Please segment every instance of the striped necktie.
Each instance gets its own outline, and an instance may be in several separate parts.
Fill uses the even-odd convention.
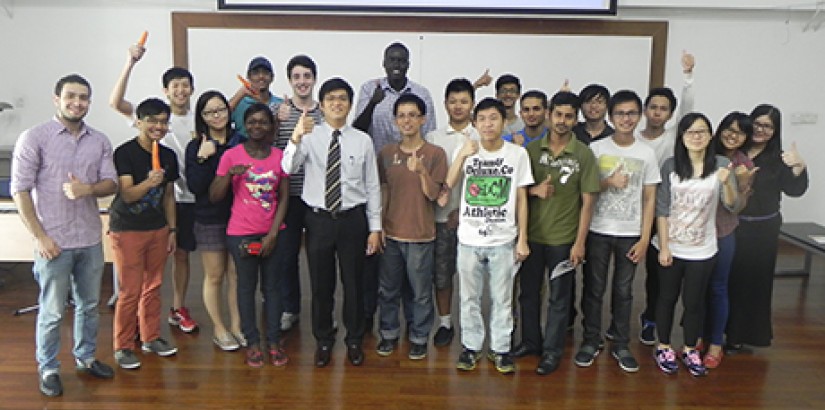
[[[332,132],[332,138],[329,146],[326,171],[325,198],[325,206],[327,210],[332,213],[340,211],[341,207],[341,182],[340,161],[341,157],[339,136],[340,138],[341,133],[338,129]]]

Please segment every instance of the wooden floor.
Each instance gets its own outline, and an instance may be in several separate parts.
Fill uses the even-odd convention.
[[[657,369],[651,357],[651,349],[635,341],[630,345],[642,365],[638,374],[624,374],[608,354],[599,356],[591,368],[577,368],[571,358],[582,334],[578,327],[569,342],[560,370],[546,377],[535,375],[536,357],[519,360],[517,374],[503,377],[485,359],[474,372],[458,372],[454,366],[460,347],[457,338],[450,348],[431,349],[426,360],[415,362],[406,359],[406,343],[392,357],[382,358],[373,353],[378,338],[373,335],[365,340],[366,361],[362,368],[353,367],[346,361],[343,343],[337,343],[331,365],[320,370],[313,366],[314,345],[306,313],[298,329],[287,334],[285,341],[290,363],[284,368],[248,369],[240,352],[224,353],[211,344],[211,329],[200,298],[199,257],[195,258],[189,302],[194,316],[204,325],[200,334],[188,335],[163,324],[163,333],[181,348],[174,358],[142,355],[143,367],[137,371],[118,370],[113,381],[102,381],[74,372],[71,350],[71,320],[66,320],[62,330],[63,344],[60,356],[65,394],[50,400],[39,393],[33,343],[35,314],[12,316],[13,309],[35,302],[38,288],[31,277],[29,264],[0,265],[0,277],[5,283],[0,289],[0,409],[264,409],[275,408],[308,409],[430,409],[434,408],[513,409],[566,408],[595,409],[725,408],[824,409],[825,401],[825,260],[815,259],[812,279],[777,278],[774,301],[775,346],[749,354],[726,357],[722,366],[704,378],[692,378],[683,368],[676,376],[665,376]],[[112,312],[103,305],[98,357],[113,365],[111,341]],[[634,318],[641,307],[643,271],[637,277]],[[800,254],[784,250],[780,265],[801,263]],[[104,282],[104,295],[109,296],[110,278],[109,274]],[[165,279],[164,294],[168,309],[169,283]],[[304,312],[308,312],[308,299],[304,297]],[[639,331],[634,321],[633,335]]]

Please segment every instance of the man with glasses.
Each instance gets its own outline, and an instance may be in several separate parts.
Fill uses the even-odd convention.
[[[601,190],[595,205],[585,248],[584,285],[581,305],[583,316],[584,332],[582,345],[573,359],[578,367],[589,367],[603,347],[601,332],[603,296],[608,284],[608,274],[611,257],[614,265],[611,287],[611,310],[612,318],[606,337],[612,341],[611,354],[618,362],[620,368],[627,372],[638,372],[639,365],[628,348],[632,305],[632,289],[637,264],[643,259],[650,242],[650,233],[654,218],[656,185],[661,181],[657,159],[652,148],[636,140],[634,132],[641,116],[642,100],[632,91],[625,90],[617,92],[609,101],[608,108],[615,131],[612,137],[593,142],[590,147],[598,163]]]
[[[682,116],[692,111],[694,103],[693,82],[693,70],[695,66],[695,58],[691,53],[683,52],[681,60],[685,83],[682,90],[680,110],[672,126],[665,126],[674,115],[677,105],[676,97],[670,88],[655,88],[651,90],[644,103],[645,129],[637,130],[635,135],[637,140],[648,145],[654,149],[660,169],[666,159],[673,156],[678,123]],[[655,310],[659,291],[658,278],[658,251],[651,245],[647,253],[645,264],[646,276],[645,280],[646,300],[645,309],[640,317],[641,327],[639,338],[642,343],[649,346],[654,345],[656,341],[655,318]]]
[[[404,94],[394,104],[396,123],[402,137],[401,142],[385,145],[378,158],[379,175],[382,183],[383,203],[383,221],[385,249],[381,259],[379,272],[380,342],[377,347],[377,354],[388,357],[396,348],[400,335],[399,310],[403,283],[408,283],[411,289],[412,311],[406,313],[413,318],[408,324],[410,345],[408,357],[412,360],[420,360],[426,358],[429,335],[434,320],[433,297],[434,242],[436,237],[434,203],[438,198],[447,173],[446,155],[442,148],[425,141],[421,132],[427,113],[424,101],[414,94]]]
[[[610,94],[608,89],[604,86],[600,84],[590,84],[582,89],[579,94],[582,103],[582,107],[581,111],[585,121],[578,122],[573,128],[573,132],[579,140],[588,145],[596,141],[606,138],[613,134],[614,130],[606,121],[608,100],[610,100]]]
[[[102,227],[96,198],[110,195],[116,191],[116,174],[112,161],[112,148],[107,136],[88,126],[83,120],[88,112],[91,99],[91,86],[84,77],[74,74],[62,78],[56,83],[54,99],[58,114],[50,121],[26,130],[15,143],[10,189],[20,216],[35,241],[34,276],[40,286],[39,309],[36,324],[36,358],[38,363],[40,392],[49,397],[62,395],[63,389],[59,374],[59,360],[61,324],[68,295],[72,293],[75,306],[73,353],[78,369],[98,378],[112,378],[113,368],[95,359],[99,318],[98,306],[104,262],[101,234]]]

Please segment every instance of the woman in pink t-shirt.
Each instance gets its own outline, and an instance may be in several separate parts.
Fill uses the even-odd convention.
[[[255,295],[259,274],[264,302],[263,313],[266,319],[266,341],[272,365],[284,366],[289,361],[280,343],[280,320],[282,307],[278,290],[281,275],[278,269],[282,264],[278,245],[279,233],[285,216],[288,201],[280,201],[288,196],[288,176],[281,168],[282,150],[272,147],[275,125],[275,119],[270,109],[264,104],[254,104],[244,113],[244,121],[248,136],[248,141],[225,152],[220,161],[215,178],[210,188],[210,200],[214,202],[223,199],[231,188],[233,195],[231,213],[227,228],[227,246],[235,262],[238,278],[238,300],[242,331],[247,342],[246,363],[253,367],[261,367],[264,362],[256,316]]]

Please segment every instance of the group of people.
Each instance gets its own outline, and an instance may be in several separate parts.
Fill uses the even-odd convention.
[[[576,314],[575,273],[581,265],[583,342],[573,357],[577,366],[590,366],[609,340],[611,353],[622,370],[635,373],[640,366],[629,348],[634,277],[638,263],[646,261],[646,308],[640,319],[642,344],[655,345],[654,362],[666,373],[677,372],[679,357],[691,375],[699,376],[720,365],[724,352],[771,344],[770,304],[780,216],[780,195],[802,196],[809,182],[805,164],[797,149],[781,150],[781,117],[777,108],[761,104],[750,114],[730,112],[715,130],[707,116],[692,112],[693,55],[682,55],[685,82],[679,114],[675,94],[668,88],[653,88],[644,101],[632,90],[610,91],[595,83],[574,94],[565,86],[551,97],[539,90],[522,91],[518,77],[507,73],[495,81],[495,97],[476,102],[476,90],[493,82],[487,72],[474,82],[458,77],[447,84],[443,95],[449,123],[437,128],[433,100],[427,88],[408,79],[409,49],[397,42],[383,50],[384,77],[364,83],[357,94],[343,78],[327,79],[313,98],[318,73],[315,62],[305,54],[291,58],[285,69],[293,97],[277,98],[269,90],[275,71],[266,57],[251,59],[245,83],[229,98],[215,89],[202,93],[190,109],[195,79],[185,68],[171,68],[161,77],[167,101],[149,97],[136,106],[124,99],[128,78],[146,49],[134,44],[109,101],[113,108],[129,118],[138,135],[114,149],[106,136],[85,123],[92,86],[79,74],[60,78],[55,89],[56,118],[25,131],[15,144],[11,190],[24,223],[35,239],[34,275],[41,287],[36,341],[41,393],[51,397],[62,393],[57,357],[60,324],[69,291],[75,302],[75,356],[78,368],[100,378],[112,378],[114,370],[94,357],[103,257],[97,199],[113,194],[109,226],[117,287],[113,339],[116,362],[125,370],[141,367],[136,348],[167,357],[178,349],[160,336],[161,309],[160,290],[166,258],[173,254],[173,304],[167,321],[189,333],[198,327],[185,305],[190,253],[197,248],[204,264],[203,301],[212,324],[214,345],[227,352],[245,348],[245,362],[253,367],[286,365],[289,359],[280,337],[302,318],[298,257],[303,241],[309,267],[312,333],[316,341],[315,366],[328,366],[337,331],[334,296],[339,274],[343,289],[342,314],[348,362],[358,367],[365,361],[362,340],[378,320],[378,356],[391,356],[399,346],[405,321],[409,360],[426,358],[432,329],[434,346],[448,346],[456,334],[451,312],[454,276],[458,272],[461,352],[455,367],[469,372],[481,358],[489,327],[488,357],[503,375],[515,372],[515,358],[540,355],[536,372],[543,376],[557,370]],[[671,342],[675,305],[682,296],[684,345],[678,356]],[[611,325],[602,332],[602,305],[607,286],[611,284]],[[263,331],[259,330],[255,304],[258,287],[263,298]],[[482,293],[489,289],[489,324],[482,317]],[[544,330],[540,322],[543,294],[549,299]]]

